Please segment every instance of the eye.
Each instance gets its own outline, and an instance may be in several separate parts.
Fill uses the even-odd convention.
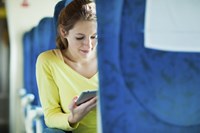
[[[81,40],[85,38],[83,37],[76,37],[77,40]]]
[[[97,39],[97,35],[93,36],[91,36],[91,39]]]

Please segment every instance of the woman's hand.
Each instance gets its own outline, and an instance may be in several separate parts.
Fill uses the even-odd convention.
[[[95,97],[88,101],[78,106],[76,106],[76,101],[78,97],[75,97],[72,101],[70,105],[69,104],[69,109],[71,112],[70,117],[69,115],[68,120],[71,126],[74,126],[72,125],[77,123],[85,116],[94,108],[96,107],[97,97]]]

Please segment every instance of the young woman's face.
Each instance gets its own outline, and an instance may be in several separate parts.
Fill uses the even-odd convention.
[[[66,37],[66,38],[68,41],[68,52],[70,52],[71,56],[72,54],[74,58],[89,58],[93,56],[96,54],[97,38],[97,23],[94,21],[78,21],[71,30],[70,29]]]

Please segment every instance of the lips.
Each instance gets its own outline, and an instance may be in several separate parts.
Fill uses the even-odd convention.
[[[90,52],[90,50],[81,50],[82,53],[86,54]]]

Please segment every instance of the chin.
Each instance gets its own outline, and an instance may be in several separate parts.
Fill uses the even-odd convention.
[[[81,53],[81,57],[85,59],[89,58],[91,55],[92,54],[86,53],[88,54],[83,53],[85,54]]]

